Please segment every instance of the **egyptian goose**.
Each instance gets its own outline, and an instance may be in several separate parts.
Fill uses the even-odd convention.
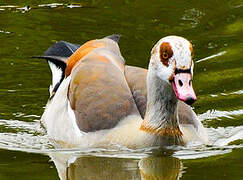
[[[203,126],[190,106],[184,103],[191,104],[197,99],[192,87],[193,67],[192,55],[193,51],[191,43],[182,37],[174,36],[168,36],[159,40],[153,48],[151,52],[151,56],[148,71],[144,69],[130,66],[125,66],[125,62],[121,54],[117,43],[120,38],[116,35],[112,35],[101,39],[89,41],[81,46],[65,42],[60,42],[53,45],[46,51],[44,56],[40,56],[48,61],[52,74],[52,84],[50,87],[50,96],[44,112],[41,118],[41,121],[46,129],[49,137],[57,147],[106,147],[123,146],[134,149],[157,146],[183,145],[192,141],[197,141],[203,143],[207,143],[207,134]]]

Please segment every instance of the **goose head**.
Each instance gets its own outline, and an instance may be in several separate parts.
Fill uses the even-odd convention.
[[[172,87],[177,98],[182,101],[189,105],[193,104],[197,99],[194,91],[192,86],[193,72],[193,59],[192,61],[193,54],[193,50],[192,46],[190,42],[184,38],[176,36],[168,36],[159,40],[157,44],[153,48],[151,53],[151,57],[149,67],[155,76],[166,82]]]

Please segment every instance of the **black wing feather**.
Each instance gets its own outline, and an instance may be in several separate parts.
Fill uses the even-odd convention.
[[[56,43],[51,46],[45,51],[44,55],[47,56],[55,56],[68,57],[72,55],[72,54],[81,46],[77,44],[73,44],[68,42],[62,41],[60,41]]]

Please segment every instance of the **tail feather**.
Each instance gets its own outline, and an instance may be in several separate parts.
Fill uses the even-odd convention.
[[[67,61],[70,56],[80,47],[80,45],[67,42],[63,41],[59,41],[48,48],[45,52],[43,56],[34,56],[31,58],[36,58],[43,59],[47,60],[48,63],[52,73],[52,84],[51,84],[49,89],[50,91],[50,97],[52,98],[59,87],[65,76],[65,70],[67,66]]]
[[[60,41],[54,44],[45,51],[44,55],[47,56],[55,56],[68,57],[72,55],[72,54],[81,46],[77,44],[73,44],[68,42],[62,41]]]
[[[65,71],[66,65],[68,58],[68,57],[57,56],[49,55],[45,55],[43,56],[32,56],[32,58],[44,59],[48,61],[46,62],[51,62],[57,66],[59,68]]]
[[[56,43],[55,43],[46,50],[43,56],[34,56],[31,58],[36,58],[43,59],[47,60],[48,63],[52,73],[52,84],[50,87],[50,95],[52,98],[58,88],[65,77],[65,72],[67,65],[68,58],[81,46],[78,44],[74,44],[64,41],[60,41]],[[112,35],[104,37],[112,40],[118,43],[120,36],[121,35],[113,34]]]
[[[110,39],[116,42],[117,43],[118,43],[121,36],[122,35],[117,34],[113,34],[105,37],[103,38],[106,38]]]

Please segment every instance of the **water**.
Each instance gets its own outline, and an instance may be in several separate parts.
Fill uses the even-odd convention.
[[[179,0],[171,1],[164,0],[116,1],[76,1],[44,0],[40,1],[30,0],[24,2],[8,0],[0,3],[0,108],[0,179],[57,179],[61,178],[78,179],[190,179],[242,179],[243,157],[243,63],[242,58],[243,38],[243,2],[239,0],[220,1],[208,0],[199,2],[194,0],[184,1]],[[114,33],[121,34],[120,47],[127,64],[143,67],[147,67],[152,46],[162,37],[173,34],[183,36],[193,42],[195,54],[194,85],[198,100],[193,106],[200,119],[207,128],[211,142],[208,146],[197,146],[193,144],[186,147],[177,147],[172,150],[159,151],[153,154],[151,149],[134,151],[128,150],[116,151],[100,149],[66,150],[54,150],[39,122],[40,118],[49,95],[48,90],[51,79],[51,74],[47,64],[44,60],[29,59],[34,55],[40,55],[53,43],[60,40],[81,44],[88,40],[103,37]]]

